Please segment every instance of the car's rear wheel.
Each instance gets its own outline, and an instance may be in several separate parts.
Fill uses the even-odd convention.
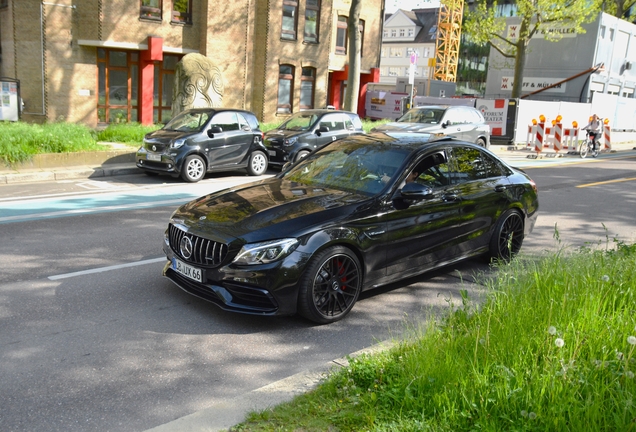
[[[189,155],[185,160],[181,172],[181,176],[185,181],[190,182],[197,182],[201,180],[204,176],[206,171],[206,165],[204,161],[200,156],[196,155]]]
[[[323,324],[337,321],[347,315],[357,300],[362,286],[362,273],[360,263],[356,256],[350,249],[340,246],[335,246],[326,249],[316,255],[309,263],[306,271],[300,281],[299,287],[298,310],[300,315],[312,321]]]
[[[298,161],[304,158],[309,155],[309,152],[307,151],[300,151],[296,156],[295,161]]]
[[[486,141],[482,138],[478,138],[476,142],[476,144],[484,148],[486,147]]]
[[[250,156],[247,169],[248,174],[252,176],[258,176],[262,175],[266,171],[268,164],[267,158],[263,152],[259,151],[253,151]]]
[[[512,257],[518,253],[522,245],[524,237],[524,221],[522,215],[516,210],[508,210],[499,218],[491,239],[489,249],[490,258],[499,259],[505,261],[509,261]]]

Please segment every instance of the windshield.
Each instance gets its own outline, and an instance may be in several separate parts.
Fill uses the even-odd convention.
[[[286,180],[309,186],[318,186],[350,191],[368,195],[374,195],[380,192],[400,174],[400,168],[409,154],[408,150],[381,143],[372,145],[367,142],[347,141],[348,142],[337,141],[306,158],[281,175]]]
[[[309,114],[305,114],[301,112],[294,115],[278,127],[278,130],[303,131],[309,129],[313,126],[317,119],[316,115]]]
[[[211,114],[210,112],[196,112],[182,112],[168,122],[164,128],[166,130],[170,130],[186,132],[193,132],[201,130],[208,120]]]
[[[441,120],[445,111],[445,108],[415,108],[410,110],[397,120],[397,122],[417,123],[432,124],[438,124]]]

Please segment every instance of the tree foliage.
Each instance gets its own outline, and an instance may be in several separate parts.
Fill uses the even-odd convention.
[[[463,31],[473,41],[483,44],[488,44],[506,58],[514,59],[514,79],[512,93],[513,98],[521,96],[523,73],[528,45],[533,36],[540,32],[554,27],[565,26],[572,28],[575,33],[584,33],[583,24],[593,21],[596,17],[600,9],[600,0],[516,0],[516,15],[519,20],[514,38],[509,36],[506,25],[506,18],[497,16],[497,6],[490,0],[479,0],[476,7],[467,13]],[[561,37],[559,33],[546,33],[545,40],[556,41]]]
[[[629,10],[636,5],[636,0],[604,0],[602,4],[602,8],[604,12],[611,14],[619,18],[624,19],[629,19]]]

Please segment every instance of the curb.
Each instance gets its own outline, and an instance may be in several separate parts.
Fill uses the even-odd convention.
[[[314,369],[301,372],[229,400],[217,403],[209,407],[148,430],[144,432],[215,432],[226,431],[232,427],[244,421],[249,413],[255,411],[262,411],[288,401],[317,387],[334,369],[347,367],[349,363],[348,358],[353,358],[365,354],[371,354],[381,352],[391,348],[395,345],[395,341],[385,341],[352,353],[343,358],[336,359]]]
[[[89,179],[123,175],[142,174],[141,170],[133,164],[107,164],[97,167],[71,167],[65,168],[61,167],[49,170],[26,170],[22,172],[17,171],[0,173],[0,184],[16,184],[29,182],[56,181],[81,178],[85,178]]]

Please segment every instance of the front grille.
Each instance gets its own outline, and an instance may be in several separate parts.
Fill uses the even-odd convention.
[[[155,161],[143,160],[143,166],[150,168],[161,169],[166,169],[167,165],[166,163],[159,162]]]
[[[263,309],[266,310],[274,310],[278,308],[276,302],[269,292],[263,289],[246,286],[243,286],[230,283],[225,283],[224,285],[227,290],[232,294],[234,302],[240,304],[250,307]]]
[[[221,264],[227,256],[228,250],[228,246],[222,243],[216,242],[187,233],[171,223],[168,230],[170,247],[180,258],[188,262],[205,266],[217,266]],[[192,244],[193,248],[191,256],[187,258],[182,255],[180,249],[181,242],[184,237],[188,237]]]

